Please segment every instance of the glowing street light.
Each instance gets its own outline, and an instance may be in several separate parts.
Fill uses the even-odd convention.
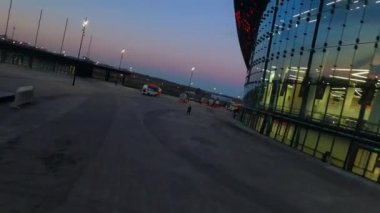
[[[87,16],[86,18],[82,23],[82,33],[80,45],[77,58],[78,60],[80,59],[80,55],[82,47],[83,41],[85,35],[85,31],[87,26],[89,22],[87,19]],[[77,73],[77,70],[74,70],[74,74],[72,86],[76,85],[75,84],[76,77]]]
[[[121,66],[124,54],[126,53],[126,49],[122,49],[121,51],[121,55],[119,65],[119,71],[121,68]]]
[[[87,20],[87,16],[85,20],[85,21],[82,22],[82,27],[84,28],[88,25],[89,21]]]
[[[190,87],[192,84],[192,80],[194,72],[196,68],[194,67],[191,68],[191,73],[188,86],[189,86],[189,90],[190,88]]]

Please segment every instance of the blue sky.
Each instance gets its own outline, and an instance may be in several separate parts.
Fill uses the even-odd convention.
[[[64,28],[65,20],[69,17],[69,24],[64,49],[71,55],[77,55],[80,38],[81,21],[87,16],[90,22],[87,29],[84,44],[84,54],[86,53],[90,35],[94,36],[91,50],[91,59],[117,66],[121,49],[126,48],[127,52],[123,65],[125,67],[133,66],[135,71],[152,75],[181,83],[187,84],[192,66],[196,67],[194,78],[195,85],[203,89],[210,90],[215,87],[222,93],[237,96],[242,94],[245,74],[246,69],[241,54],[238,42],[234,17],[233,0],[115,0],[111,1],[101,0],[13,0],[13,9],[9,27],[16,27],[15,39],[33,43],[40,9],[44,9],[38,45],[43,46],[53,51],[58,51]],[[6,18],[9,0],[0,1],[0,33],[5,32]]]

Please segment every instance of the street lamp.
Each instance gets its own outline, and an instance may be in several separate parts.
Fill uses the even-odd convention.
[[[37,30],[35,38],[34,47],[37,48],[35,47],[39,48],[37,46],[37,42],[39,34],[39,33],[41,22],[43,11],[42,9],[41,9],[39,18]]]
[[[192,67],[191,69],[191,73],[188,86],[189,86],[189,90],[190,90],[190,86],[193,84],[191,84],[192,82],[193,74],[195,70],[195,67]]]
[[[121,65],[122,63],[123,57],[126,51],[126,49],[122,49],[121,51],[121,55],[119,65],[119,71],[121,69]]]
[[[68,18],[66,18],[66,21],[63,35],[61,44],[60,49],[60,53],[62,53],[63,47],[64,42],[66,34],[68,23]]]
[[[80,45],[77,58],[78,60],[80,59],[80,55],[82,47],[83,40],[85,35],[86,26],[88,25],[89,21],[87,20],[87,16],[86,18],[82,23],[82,33]],[[75,85],[76,75],[77,75],[77,71],[75,68],[74,73],[74,75],[72,85],[73,86]]]
[[[12,33],[11,41],[12,40],[14,40],[15,30],[16,30],[15,26],[13,26]]]
[[[5,34],[4,33],[5,38],[7,38],[7,34],[9,22],[10,17],[11,13],[12,4],[12,0],[10,0],[10,4],[8,12],[7,21],[6,25]]]

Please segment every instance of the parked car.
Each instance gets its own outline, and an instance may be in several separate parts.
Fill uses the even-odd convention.
[[[142,90],[142,94],[144,95],[153,96],[157,96],[161,94],[162,93],[162,89],[156,84],[150,83],[146,84],[144,84]]]

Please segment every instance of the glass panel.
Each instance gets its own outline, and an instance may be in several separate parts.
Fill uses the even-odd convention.
[[[370,153],[368,150],[360,149],[358,149],[355,159],[353,167],[352,172],[357,174],[359,175],[363,175],[364,171],[365,168],[369,159]]]
[[[370,157],[369,160],[366,173],[365,172],[365,177],[374,181],[378,181],[379,180],[380,170],[380,157],[378,153],[372,152]]]
[[[330,23],[333,18],[333,16],[330,11],[326,11],[322,14],[321,19],[318,34],[316,45],[316,48],[322,49],[321,48],[325,46],[324,45],[327,40],[329,33]]]
[[[344,97],[346,94],[346,87],[343,87],[331,86],[329,92],[329,97],[327,107],[327,111],[323,118],[323,122],[329,125],[338,125],[339,120],[341,112],[344,102]]]
[[[352,87],[348,87],[344,103],[343,115],[342,116],[340,123],[342,127],[354,129],[356,128],[357,120],[359,115],[360,109],[359,100],[360,96],[360,91],[358,88]]]
[[[335,140],[332,150],[331,155],[331,163],[336,166],[343,168],[344,164],[348,151],[350,143],[351,142],[347,139],[340,137],[336,137]]]
[[[366,107],[366,112],[364,118],[364,119],[366,122],[364,128],[365,131],[368,131],[374,133],[378,135],[380,134],[380,110],[379,112],[380,104],[380,93],[378,89],[375,92],[374,97],[371,102],[371,104]]]
[[[273,120],[272,127],[271,131],[269,136],[272,138],[275,138],[275,135],[277,131],[278,125],[279,127],[279,121],[277,120]]]
[[[372,132],[378,134],[380,133],[380,111],[378,110],[380,107],[380,101],[379,84],[378,82],[375,86],[376,88],[372,97],[370,90],[367,94],[368,94],[367,99],[366,97],[368,103],[370,104],[366,106],[366,112],[364,118],[366,122],[364,128],[364,130]],[[379,47],[375,49],[375,51],[373,57],[372,65],[369,72],[368,78],[375,79],[380,79],[380,49]]]
[[[302,97],[300,96],[302,85],[301,83],[297,83],[296,85],[296,89],[295,89],[293,94],[294,94],[292,105],[292,114],[294,115],[298,115],[300,113],[302,102]]]
[[[334,137],[334,136],[329,134],[323,133],[320,136],[318,144],[315,155],[316,157],[321,159],[326,152],[330,152],[333,143]]]
[[[345,28],[343,36],[343,44],[355,44],[359,34],[360,34],[361,24],[361,17],[363,17],[364,9],[366,7],[362,7],[362,2],[360,6],[358,3],[361,1],[356,1],[357,3],[351,4],[350,6],[350,10],[346,10],[348,11],[347,16],[345,22]]]
[[[257,123],[256,130],[256,131],[260,131],[261,128],[263,123],[264,118],[261,116],[260,116]]]
[[[278,99],[277,97],[276,111],[281,112],[283,108],[283,106],[285,99],[285,92],[287,85],[286,83],[280,83],[279,86]]]
[[[312,65],[310,69],[310,79],[312,83],[316,83],[320,79],[322,72],[321,74],[321,70],[323,66],[325,58],[325,51],[324,53],[323,49],[316,49],[316,50],[313,56],[313,61]]]
[[[318,141],[318,137],[319,133],[317,131],[309,130],[307,134],[303,149],[304,152],[308,154],[313,155],[315,150],[317,141]]]
[[[297,149],[302,150],[303,145],[306,138],[306,137],[308,130],[304,128],[302,128],[298,130],[299,132],[299,137],[296,142],[296,145]]]
[[[295,129],[295,125],[288,124],[288,128],[287,128],[284,140],[284,143],[290,146],[291,144],[292,139],[294,134]]]
[[[276,139],[277,140],[282,142],[282,141],[284,137],[287,124],[288,123],[282,122],[281,122],[279,126],[279,128],[277,132]]]
[[[366,8],[365,15],[363,21],[362,32],[360,36],[360,42],[364,43],[367,42],[374,42],[377,34],[378,32],[378,28],[373,26],[378,26],[378,24],[380,16],[379,9],[380,11],[380,4],[376,1],[378,0],[370,0],[367,7]]]
[[[334,14],[332,19],[331,22],[331,27],[329,35],[327,42],[328,46],[337,46],[339,43],[341,35],[344,29],[344,27],[346,12],[347,11],[345,7],[339,7],[334,10]]]

